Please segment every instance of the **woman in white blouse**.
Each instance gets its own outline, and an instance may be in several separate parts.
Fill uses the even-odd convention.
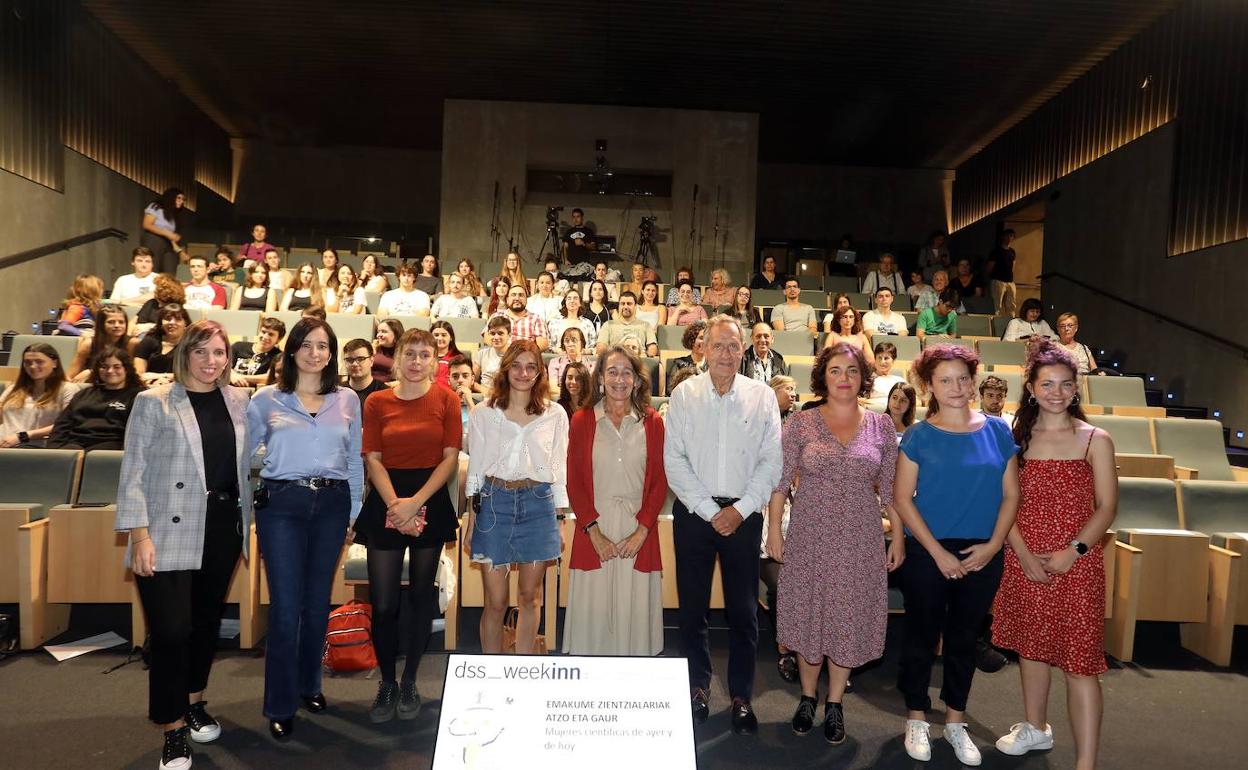
[[[1018,313],[1018,317],[1010,320],[1002,338],[1007,341],[1014,341],[1025,340],[1033,336],[1041,336],[1055,339],[1058,337],[1042,317],[1043,307],[1041,301],[1035,298],[1028,298],[1022,303]]]
[[[358,276],[350,265],[343,264],[337,270],[337,287],[334,292],[334,302],[328,309],[332,312],[351,314],[364,314],[367,309],[367,301],[364,290],[359,284]]]
[[[486,653],[501,653],[503,618],[509,603],[509,567],[518,568],[518,616],[515,653],[533,653],[539,621],[543,579],[550,562],[558,558],[561,547],[556,511],[568,509],[566,486],[567,439],[569,424],[565,411],[550,400],[550,391],[540,349],[531,339],[513,342],[503,356],[489,399],[473,412],[469,422],[467,495],[481,495],[476,514],[469,517],[462,543],[473,561],[483,565],[485,599],[480,625],[481,650]]]
[[[68,382],[56,349],[45,343],[33,343],[21,352],[21,367],[14,384],[6,388],[0,398],[0,417],[3,421],[0,431],[0,448],[33,447],[42,447],[59,415],[78,391],[78,386]]]

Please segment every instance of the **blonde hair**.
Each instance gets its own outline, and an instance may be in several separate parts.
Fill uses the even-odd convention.
[[[724,268],[717,268],[711,271],[712,278],[716,276],[721,277],[725,286],[731,286],[731,281],[729,271]]]
[[[190,325],[185,332],[172,353],[174,381],[185,385],[189,378],[189,359],[192,351],[207,344],[213,337],[220,337],[228,354],[230,344],[228,336],[223,327],[215,321],[201,320]],[[216,385],[222,387],[229,384],[232,371],[228,365],[222,367],[222,372],[217,376]]]

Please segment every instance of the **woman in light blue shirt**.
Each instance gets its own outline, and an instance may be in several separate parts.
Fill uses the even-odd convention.
[[[258,390],[247,409],[250,455],[261,443],[267,448],[256,498],[256,525],[271,595],[266,651],[264,713],[270,720],[270,733],[279,740],[291,736],[294,716],[300,700],[313,714],[327,708],[321,689],[321,663],[333,577],[349,527],[359,512],[363,486],[361,415],[359,399],[352,390],[338,386],[337,339],[327,322],[305,317],[292,328],[285,345],[279,384]]]
[[[178,188],[168,188],[159,198],[148,205],[144,211],[139,244],[152,251],[154,268],[157,273],[174,275],[179,261],[179,255],[184,252],[178,230],[184,215],[185,196]]]

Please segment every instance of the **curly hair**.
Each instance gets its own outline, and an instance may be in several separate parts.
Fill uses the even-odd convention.
[[[1039,370],[1046,366],[1065,366],[1071,373],[1071,379],[1078,383],[1079,379],[1077,362],[1073,355],[1063,347],[1047,338],[1042,338],[1037,342],[1028,346],[1028,353],[1024,368],[1024,383],[1029,384],[1034,389]],[[1032,432],[1040,411],[1038,402],[1034,396],[1034,392],[1028,392],[1016,413],[1013,428],[1014,441],[1019,446],[1018,463],[1021,468],[1025,462],[1025,454],[1028,448]],[[1065,410],[1075,419],[1086,420],[1077,393]]]
[[[851,306],[838,310],[834,310],[832,316],[833,318],[831,331],[837,334],[841,334],[840,320],[842,316],[848,313],[853,315],[854,321],[849,334],[858,334],[862,332],[862,314]]]
[[[826,381],[826,372],[831,359],[837,356],[847,355],[852,357],[859,369],[861,380],[857,397],[868,397],[871,393],[874,380],[874,371],[868,364],[864,353],[861,348],[842,342],[823,349],[816,358],[811,371],[811,390],[817,396],[824,399],[828,399],[828,393]]]
[[[925,394],[930,394],[931,382],[938,364],[949,361],[960,361],[966,366],[968,373],[973,379],[976,375],[981,361],[978,355],[973,349],[951,344],[937,344],[927,346],[913,362],[911,373],[919,382]],[[928,406],[928,416],[932,416],[939,412],[939,402],[934,398],[930,398]]]
[[[684,348],[688,350],[692,350],[698,336],[706,329],[707,325],[704,320],[696,320],[685,327],[681,341]]]

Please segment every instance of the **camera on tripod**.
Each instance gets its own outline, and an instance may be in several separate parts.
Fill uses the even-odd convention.
[[[652,236],[655,231],[655,224],[657,220],[657,216],[643,216],[640,221],[638,228],[641,233],[646,236]]]
[[[548,228],[557,227],[559,222],[559,218],[558,213],[564,210],[563,206],[552,206],[547,208],[546,215],[546,224]]]

